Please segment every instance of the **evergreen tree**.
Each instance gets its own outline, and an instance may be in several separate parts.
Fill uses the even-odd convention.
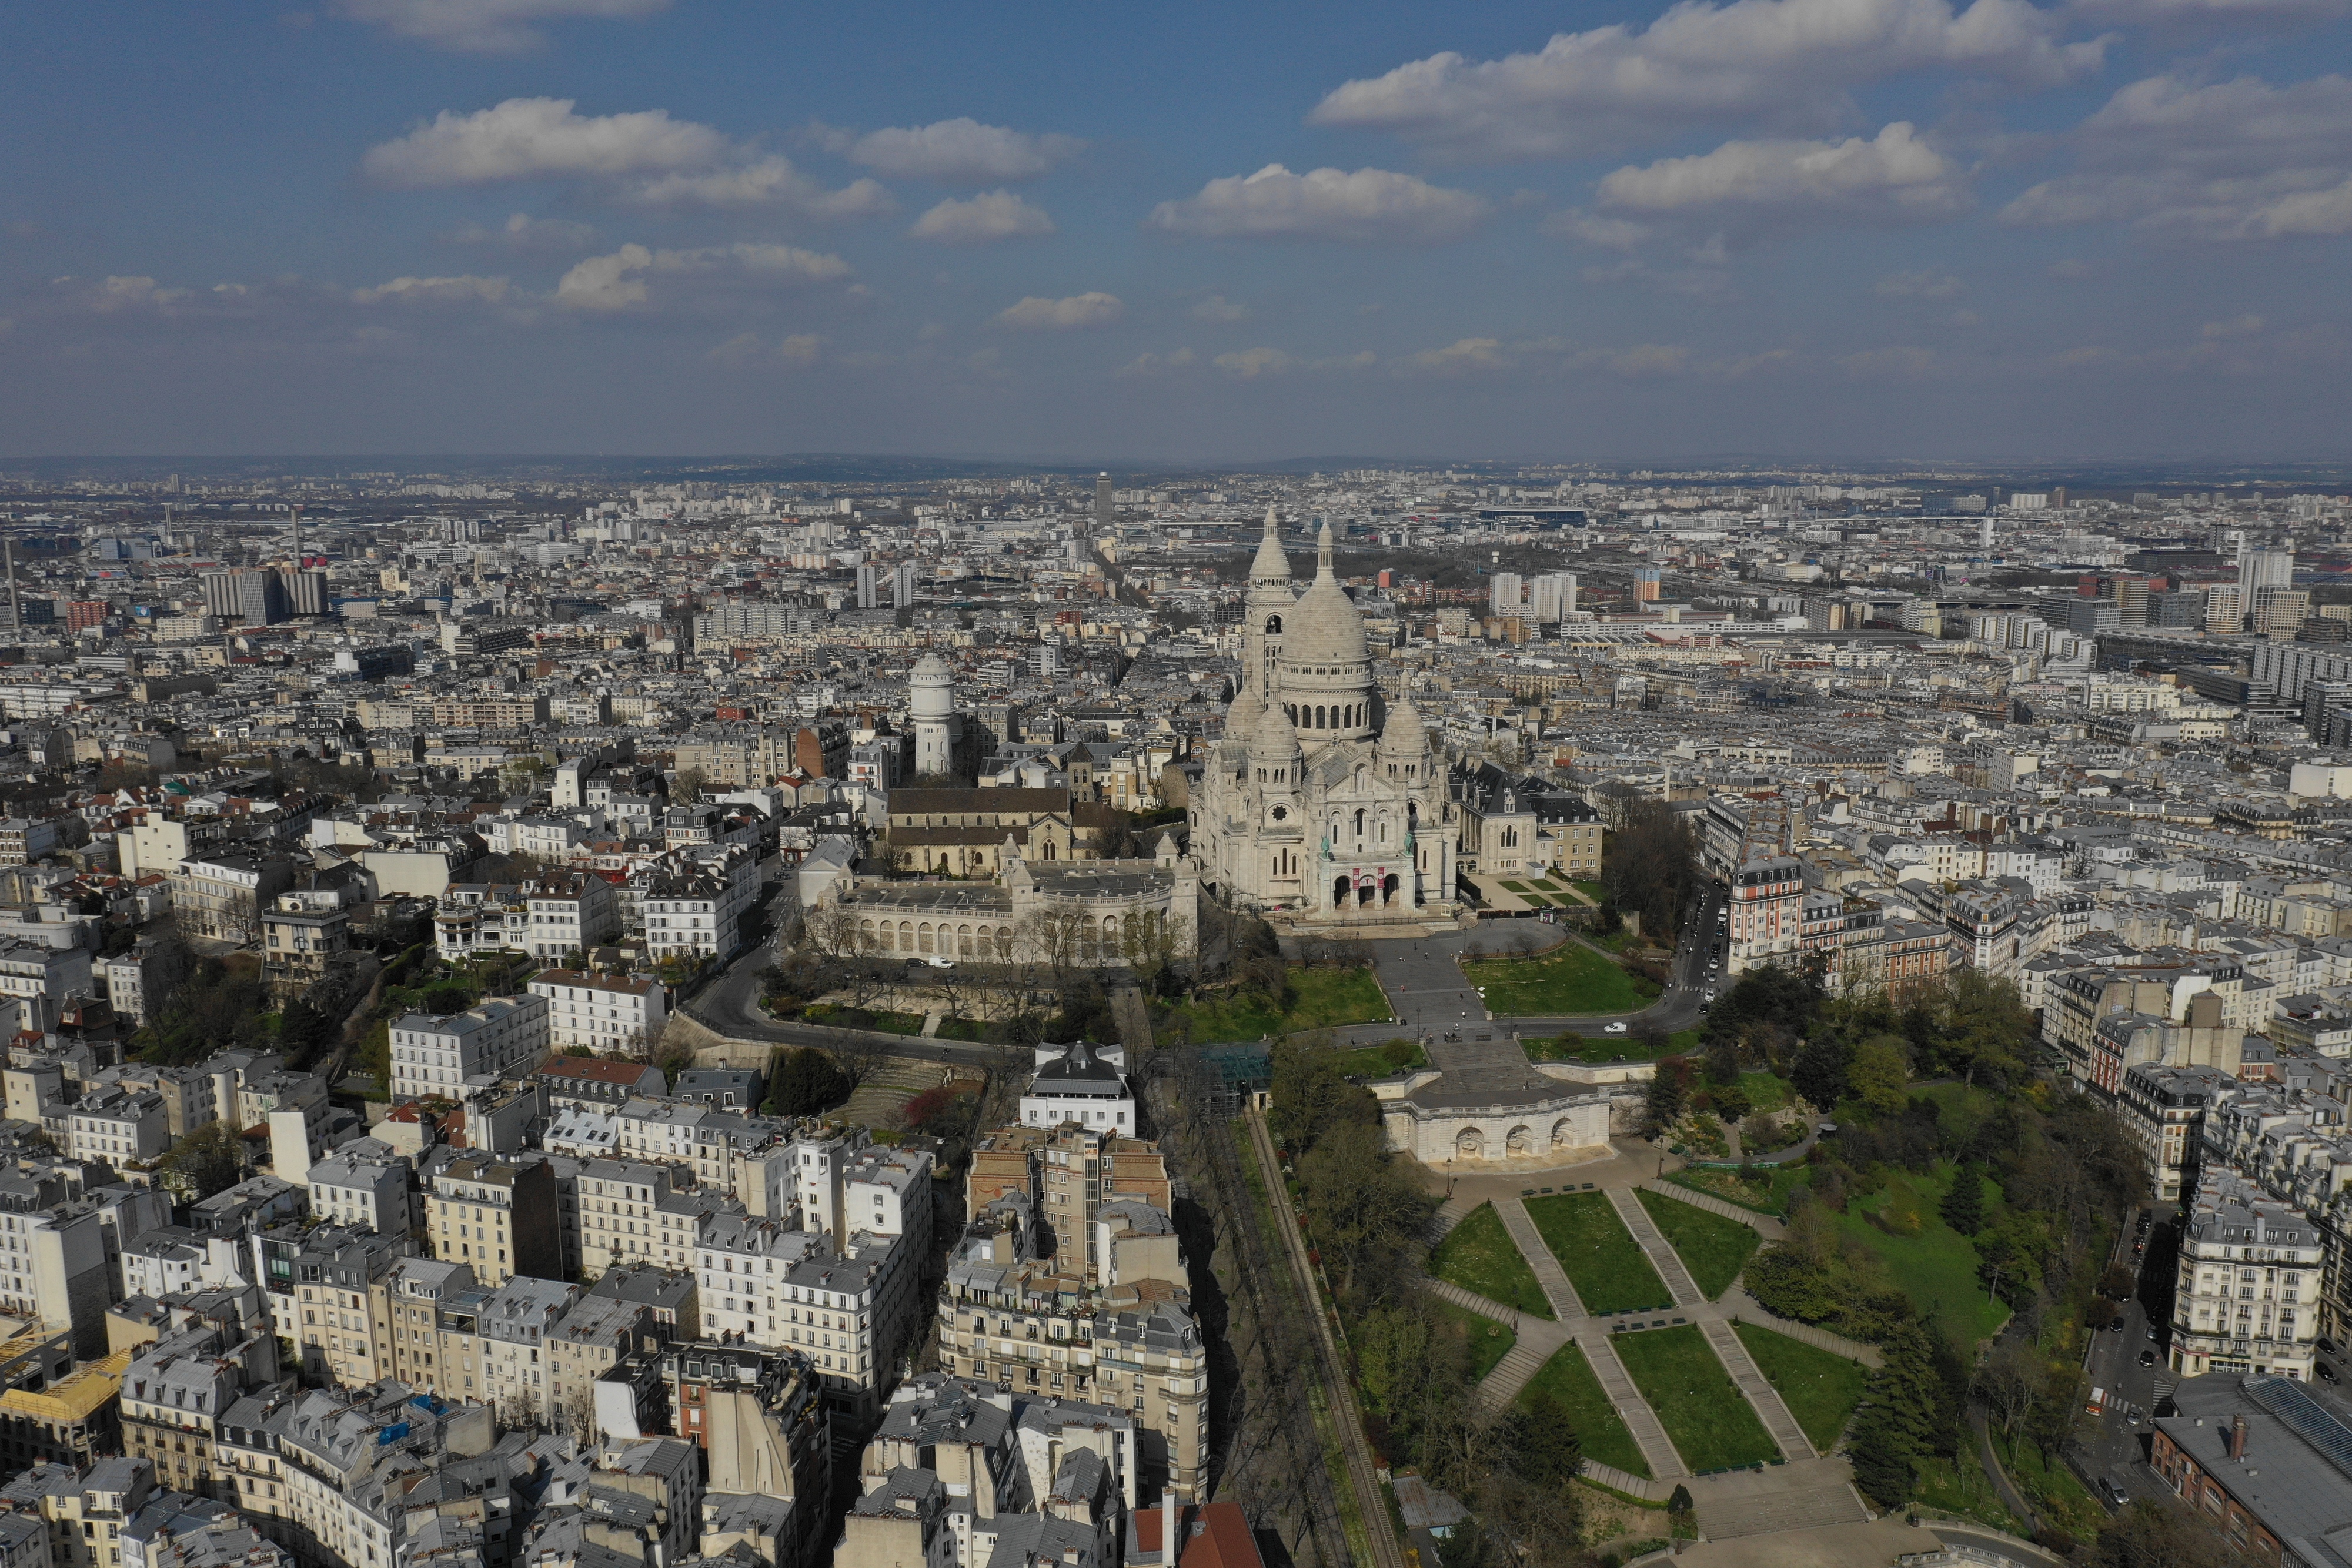
[[[1518,1437],[1516,1468],[1530,1479],[1558,1485],[1566,1483],[1580,1472],[1583,1460],[1580,1438],[1570,1423],[1569,1413],[1548,1393],[1538,1388],[1528,1397]]]
[[[1974,1237],[1982,1229],[1984,1223],[1983,1177],[1980,1169],[1972,1163],[1962,1163],[1956,1174],[1951,1186],[1939,1207],[1942,1218],[1950,1228],[1964,1236]]]
[[[1858,1416],[1848,1442],[1857,1488],[1881,1509],[1894,1509],[1912,1495],[1918,1463],[1938,1447],[1935,1428],[1946,1405],[1942,1378],[1927,1330],[1915,1322],[1902,1324],[1885,1342],[1885,1364],[1874,1378],[1864,1409]]]
[[[1846,1096],[1850,1051],[1845,1043],[1832,1036],[1824,1035],[1809,1042],[1796,1056],[1790,1067],[1790,1082],[1804,1099],[1821,1111],[1827,1112]]]
[[[807,1116],[815,1114],[846,1099],[851,1087],[846,1078],[820,1050],[803,1048],[793,1051],[778,1076],[771,1102],[779,1115]]]
[[[1646,1112],[1650,1125],[1658,1132],[1669,1128],[1683,1113],[1687,1104],[1689,1065],[1682,1058],[1658,1061],[1647,1091]]]

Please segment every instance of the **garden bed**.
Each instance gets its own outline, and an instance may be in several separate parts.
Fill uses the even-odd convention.
[[[1448,1232],[1430,1256],[1430,1275],[1498,1303],[1548,1320],[1555,1316],[1532,1270],[1513,1241],[1492,1203],[1480,1206]]]
[[[1706,1298],[1717,1301],[1730,1288],[1761,1241],[1754,1228],[1656,1192],[1636,1188],[1635,1197],[1675,1252]]]
[[[1648,1311],[1673,1306],[1673,1296],[1602,1192],[1554,1195],[1524,1200],[1529,1215],[1589,1312],[1598,1314]]]
[[[1772,1462],[1782,1457],[1758,1416],[1696,1324],[1615,1335],[1610,1342],[1687,1467],[1695,1473]]]

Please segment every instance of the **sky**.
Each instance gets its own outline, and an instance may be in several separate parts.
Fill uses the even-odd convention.
[[[0,455],[898,453],[1140,465],[1331,456],[1619,461],[1689,457],[2336,460],[2346,455],[2352,343],[2352,0],[1739,0],[1532,5],[805,5],[770,0],[84,0],[0,8]]]

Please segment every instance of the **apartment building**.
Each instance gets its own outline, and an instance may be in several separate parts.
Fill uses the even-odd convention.
[[[2126,1070],[2116,1107],[2141,1153],[2150,1192],[2160,1202],[2176,1202],[2195,1189],[2200,1161],[2203,1123],[2208,1111],[2236,1092],[2234,1077],[2212,1066],[2168,1066],[2147,1061]]]
[[[469,1265],[413,1256],[399,1259],[370,1286],[370,1312],[380,1342],[385,1348],[389,1376],[412,1387],[461,1398],[479,1396],[468,1375],[460,1376],[474,1372],[474,1324],[459,1303],[460,1298],[483,1296]]]
[[[2202,1182],[2183,1227],[2168,1364],[2185,1378],[2218,1372],[2310,1379],[2321,1322],[2322,1278],[2325,1262],[2320,1228],[2310,1215],[2265,1197],[2256,1185],[2234,1175],[2216,1173]]]
[[[619,934],[620,925],[617,896],[611,882],[591,873],[574,872],[546,875],[524,884],[521,890],[527,908],[526,950],[535,956],[548,958],[580,953]]]
[[[667,1166],[623,1160],[590,1160],[583,1163],[577,1181],[580,1208],[582,1276],[592,1280],[616,1265],[657,1262],[664,1246],[664,1221],[658,1207],[672,1192],[673,1171]],[[688,1247],[686,1266],[690,1267],[694,1252]]]
[[[310,1167],[305,1179],[312,1216],[326,1222],[389,1234],[405,1234],[413,1224],[413,1171],[408,1160],[380,1140],[370,1138],[349,1143]]]
[[[556,1324],[583,1294],[579,1285],[553,1280],[514,1275],[489,1293],[479,1308],[477,1323],[485,1397],[503,1427],[534,1423],[550,1427],[555,1421],[553,1336]]]
[[[31,1194],[0,1211],[0,1312],[26,1319],[51,1333],[69,1333],[76,1354],[100,1354],[105,1343],[103,1317],[113,1291],[105,1225],[98,1205],[88,1198],[38,1207]]]
[[[640,890],[646,950],[655,960],[721,956],[732,953],[739,943],[736,901],[725,879],[703,873],[662,872],[650,878]]]
[[[667,988],[651,977],[625,976],[596,971],[555,969],[542,971],[530,981],[529,992],[547,1001],[550,1045],[556,1053],[644,1049],[658,1039],[667,1021]]]
[[[182,860],[166,873],[174,917],[184,935],[233,942],[240,946],[254,942],[262,933],[262,914],[275,897],[292,884],[293,862],[286,855],[244,855],[222,853]]]
[[[516,1274],[557,1280],[564,1275],[555,1175],[546,1162],[519,1162],[487,1154],[462,1155],[434,1173],[425,1205],[425,1231],[433,1257],[467,1265],[480,1286],[493,1290]]]
[[[415,1242],[407,1232],[390,1235],[331,1225],[305,1228],[282,1225],[257,1232],[253,1238],[256,1263],[278,1335],[294,1343],[303,1374],[359,1388],[386,1375],[390,1356],[372,1296],[376,1285],[401,1259],[415,1255]]]
[[[392,1095],[396,1102],[435,1095],[457,1099],[467,1080],[479,1076],[494,1077],[529,1070],[546,1051],[548,1006],[543,997],[526,996],[518,998],[494,998],[463,1012],[439,1017],[413,1012],[395,1021],[391,1030]]]
[[[151,1161],[167,1151],[171,1143],[166,1109],[161,1093],[115,1085],[94,1089],[72,1103],[65,1118],[67,1134],[60,1146],[68,1158],[119,1164]]]

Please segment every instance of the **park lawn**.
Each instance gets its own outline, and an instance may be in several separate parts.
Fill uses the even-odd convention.
[[[1601,883],[1596,881],[1579,880],[1570,883],[1576,890],[1595,904],[1600,904],[1603,898],[1603,891]]]
[[[1334,1063],[1343,1076],[1386,1077],[1426,1067],[1428,1062],[1426,1052],[1417,1041],[1402,1038],[1395,1040],[1334,1052]]]
[[[1521,1043],[1531,1061],[1579,1061],[1598,1065],[1621,1060],[1640,1061],[1695,1052],[1700,1046],[1700,1031],[1695,1029],[1676,1031],[1654,1050],[1644,1050],[1640,1037],[1634,1035],[1603,1036],[1565,1035],[1552,1039],[1530,1039]]]
[[[2056,1514],[2064,1527],[2080,1537],[2095,1535],[2109,1515],[2063,1462],[2045,1465],[2038,1449],[2031,1442],[2007,1443],[1996,1433],[1993,1437],[1996,1456],[2021,1492],[2049,1513]]]
[[[2008,1511],[1983,1469],[1973,1437],[1960,1444],[1957,1458],[1948,1461],[1930,1455],[1920,1461],[1915,1490],[1915,1500],[1927,1507],[1982,1522],[2011,1534],[2029,1535],[2031,1530]]]
[[[1431,1254],[1429,1270],[1432,1276],[1504,1305],[1549,1320],[1555,1316],[1530,1266],[1518,1250],[1492,1203],[1481,1205],[1448,1232]]]
[[[1780,1394],[1817,1452],[1827,1455],[1834,1448],[1864,1393],[1868,1380],[1868,1369],[1854,1361],[1752,1323],[1735,1322],[1732,1327],[1753,1360]]]
[[[1713,1301],[1729,1289],[1761,1240],[1754,1228],[1700,1208],[1692,1204],[1646,1189],[1636,1189],[1635,1197],[1672,1246],[1705,1296]]]
[[[1587,1312],[1595,1314],[1652,1310],[1673,1306],[1672,1295],[1612,1207],[1604,1192],[1554,1195],[1524,1200],[1529,1215],[1570,1281]]]
[[[1540,957],[1477,960],[1462,965],[1466,979],[1484,991],[1487,1011],[1496,1016],[1603,1014],[1638,1011],[1656,998],[1659,988],[1631,974],[1601,956],[1573,941]]]
[[[1787,1082],[1770,1071],[1752,1071],[1740,1074],[1740,1087],[1748,1098],[1752,1111],[1771,1112],[1780,1110],[1791,1103],[1793,1091]]]
[[[1781,1457],[1765,1427],[1696,1324],[1614,1335],[1610,1342],[1688,1468],[1695,1473],[1769,1462]]]
[[[1392,1011],[1370,967],[1328,968],[1297,966],[1288,970],[1287,982],[1292,999],[1287,1009],[1276,1010],[1257,996],[1199,999],[1176,1011],[1190,1019],[1189,1040],[1197,1044],[1246,1040],[1390,1019]]]
[[[1964,1358],[1972,1358],[1977,1343],[1996,1334],[2011,1314],[2006,1304],[1990,1300],[1977,1277],[1979,1257],[1969,1240],[1945,1225],[1937,1210],[1951,1181],[1951,1166],[1940,1166],[1930,1174],[1895,1172],[1885,1189],[1852,1204],[1838,1222],[1842,1233],[1868,1246],[1885,1262],[1891,1278],[1905,1291],[1922,1315],[1932,1320]],[[1919,1216],[1917,1235],[1893,1235],[1864,1217],[1890,1210]]]
[[[889,1011],[874,1011],[820,1003],[807,1008],[801,1016],[807,1022],[838,1028],[856,1029],[908,1036],[921,1035],[926,1015]]]
[[[1507,890],[1518,894],[1524,894],[1529,891],[1526,883],[1506,880],[1499,884]]]
[[[1483,1381],[1516,1343],[1516,1334],[1510,1327],[1444,1301],[1433,1301],[1441,1317],[1463,1330],[1469,1348],[1471,1381]]]
[[[1519,1396],[1518,1404],[1524,1410],[1538,1391],[1548,1395],[1565,1410],[1586,1458],[1644,1478],[1652,1476],[1649,1465],[1631,1432],[1601,1385],[1580,1347],[1570,1341],[1548,1361]]]

